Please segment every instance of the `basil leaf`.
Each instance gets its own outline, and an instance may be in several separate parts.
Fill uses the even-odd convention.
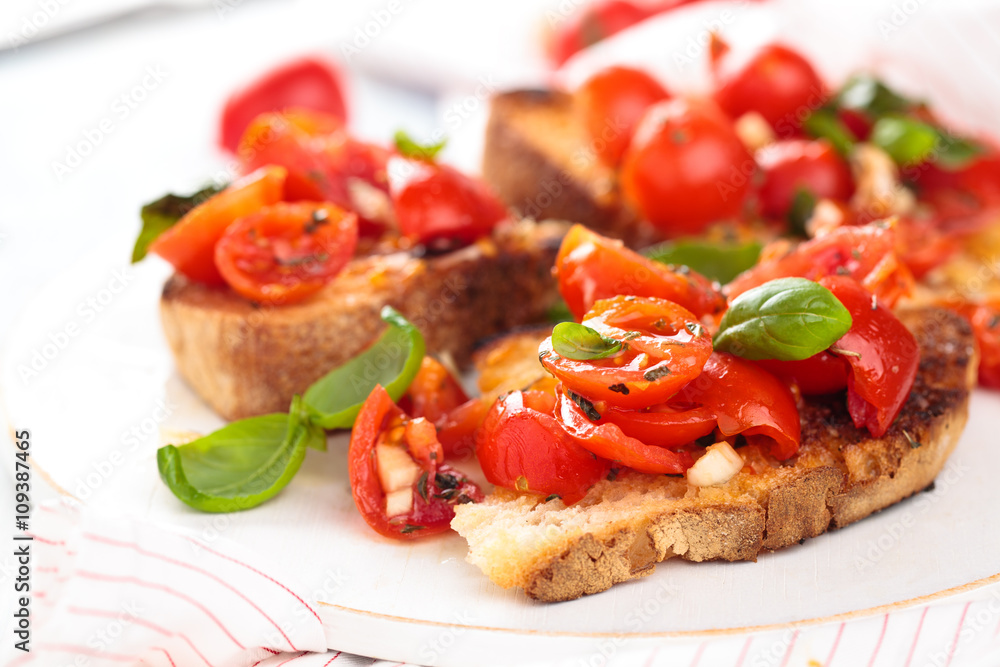
[[[685,266],[712,280],[725,284],[757,263],[762,247],[759,242],[753,241],[742,243],[711,242],[696,240],[682,240],[655,245],[646,249],[643,254],[660,263]]]
[[[873,126],[870,139],[872,143],[882,149],[899,165],[913,165],[922,163],[933,156],[940,137],[937,129],[930,125],[907,117],[893,115],[880,118]]]
[[[157,450],[157,460],[160,476],[177,498],[191,507],[206,512],[231,512],[252,508],[271,498],[283,489],[297,472],[305,456],[306,447],[322,448],[317,441],[326,439],[322,430],[304,421],[299,398],[294,397],[290,414],[270,414],[233,422],[213,433],[181,446],[168,445]]]
[[[857,138],[839,117],[834,109],[828,108],[820,108],[809,115],[803,123],[803,127],[807,134],[814,138],[827,140],[841,156],[847,156],[857,141]]]
[[[310,415],[310,422],[326,429],[351,428],[362,405],[377,384],[382,385],[394,401],[398,401],[407,389],[418,371],[425,354],[425,341],[419,330],[394,309],[387,305],[381,312],[381,318],[389,324],[389,328],[378,340],[362,353],[326,374],[307,389],[302,400]]]
[[[210,185],[190,195],[182,195],[168,194],[157,200],[143,206],[141,210],[142,228],[134,246],[131,261],[135,263],[143,259],[147,254],[149,245],[164,232],[175,224],[188,212],[195,207],[224,189],[226,185]]]
[[[853,77],[846,82],[836,96],[836,101],[841,107],[865,112],[871,116],[876,117],[891,113],[901,113],[914,109],[918,104],[896,93],[879,80],[868,74],[861,74]]]
[[[395,133],[394,139],[396,148],[399,153],[405,157],[413,158],[428,161],[433,161],[437,155],[447,145],[447,139],[443,139],[436,143],[423,145],[418,143],[403,130],[400,130]]]
[[[829,290],[815,282],[802,278],[782,278],[765,283],[736,297],[723,317],[714,341],[715,348],[750,360],[775,359],[788,361],[806,359],[826,349],[844,335],[852,325],[851,314]]]
[[[563,357],[575,360],[589,360],[606,358],[622,350],[622,343],[606,336],[587,326],[573,322],[562,322],[555,326],[552,333],[552,346],[554,351]]]

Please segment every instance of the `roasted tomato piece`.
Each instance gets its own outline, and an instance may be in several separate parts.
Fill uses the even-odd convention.
[[[601,418],[618,426],[625,435],[638,440],[648,445],[667,448],[676,448],[694,441],[713,432],[716,426],[716,418],[713,412],[703,407],[684,408],[672,405],[668,402],[643,410],[627,410],[608,405],[602,407]]]
[[[215,247],[215,262],[224,279],[237,293],[253,301],[275,305],[293,303],[311,295],[335,278],[353,256],[358,237],[356,216],[331,204],[282,203],[263,208],[240,219],[228,228]]]
[[[806,359],[797,361],[759,360],[754,362],[782,380],[796,384],[803,395],[823,395],[843,390],[847,385],[849,367],[842,357],[825,351]]]
[[[884,223],[873,223],[857,227],[839,227],[821,237],[802,243],[789,253],[775,259],[764,261],[740,275],[727,286],[727,295],[732,299],[750,289],[775,279],[786,277],[802,277],[817,281],[826,275],[848,275],[878,296],[879,300],[891,307],[899,297],[909,292],[912,286],[912,276],[895,253],[895,229]]]
[[[610,469],[610,462],[597,457],[574,441],[553,414],[555,397],[545,392],[533,391],[522,392],[516,391],[499,398],[490,410],[478,434],[476,453],[486,478],[492,483],[505,488],[547,496],[558,495],[567,505],[579,501],[596,482],[605,477]]]
[[[400,407],[412,417],[423,417],[437,427],[437,437],[444,449],[446,456],[463,456],[474,452],[474,433],[484,419],[489,406],[480,399],[469,399],[457,379],[437,360],[429,356],[424,358],[420,369],[400,403]]]
[[[454,505],[483,500],[482,491],[461,473],[443,462],[443,451],[434,434],[434,427],[423,418],[409,419],[381,386],[376,386],[362,407],[352,430],[348,459],[350,484],[355,504],[368,525],[383,536],[401,540],[409,540],[447,531],[454,516]]]
[[[782,381],[754,363],[724,352],[713,352],[700,375],[678,392],[673,402],[704,407],[716,416],[719,431],[726,437],[741,434],[751,439],[755,436],[767,436],[768,450],[778,460],[788,459],[799,450],[801,431],[799,413],[792,393]]]
[[[540,344],[539,355],[543,365],[570,390],[592,401],[606,401],[612,405],[627,408],[644,408],[664,402],[682,386],[698,375],[712,351],[711,336],[691,313],[675,303],[661,299],[620,296],[598,301],[583,320],[584,325],[621,344],[621,350],[612,356],[596,359],[578,360],[561,355],[554,348],[551,336]]]
[[[497,224],[509,216],[507,209],[484,183],[449,166],[425,160],[393,157],[389,165],[390,190],[397,220],[402,234],[421,243],[430,243],[434,241],[454,241],[460,243],[469,243],[490,233]]]
[[[873,295],[851,278],[843,276],[828,276],[817,281],[832,292],[849,311],[853,319],[851,328],[829,351],[844,358],[851,368],[848,383],[848,408],[855,426],[868,429],[872,436],[881,438],[895,420],[910,394],[919,365],[919,348],[913,335],[890,310],[877,302]]]
[[[620,66],[612,66],[593,75],[576,91],[575,96],[596,153],[603,162],[611,166],[617,166],[629,144],[639,121],[649,106],[671,96],[660,83],[648,74],[638,69]]]
[[[753,159],[736,133],[732,121],[709,100],[678,99],[659,102],[649,107],[639,123],[622,163],[620,180],[625,200],[644,218],[668,235],[698,234],[713,222],[738,218],[742,212],[756,167]]]
[[[660,474],[681,474],[695,462],[689,452],[679,452],[645,443],[633,437],[627,436],[616,423],[602,419],[594,404],[565,389],[559,392],[558,415],[561,423],[571,436],[584,448],[599,457],[641,472]]]
[[[221,145],[231,151],[236,152],[242,136],[253,120],[265,112],[283,111],[290,108],[300,108],[324,113],[336,119],[342,124],[346,119],[346,106],[339,80],[339,75],[329,63],[313,58],[302,58],[279,67],[266,73],[243,89],[232,94],[227,101],[221,117],[220,140]]]
[[[959,309],[960,313],[968,319],[972,325],[980,353],[979,376],[979,383],[984,386],[1000,390],[1000,301],[995,300],[984,304],[970,304]]]
[[[624,247],[622,242],[601,236],[580,225],[574,225],[563,240],[555,265],[560,292],[576,319],[580,320],[597,300],[623,295],[654,297],[675,302],[699,317],[717,314],[725,308],[725,300],[714,284],[706,278],[684,267],[670,267],[646,258]]]
[[[800,135],[802,123],[809,112],[819,108],[828,97],[825,85],[811,64],[798,52],[779,44],[772,44],[763,48],[745,65],[737,71],[721,76],[715,95],[715,100],[734,120],[750,110],[762,114],[781,139]]]
[[[848,164],[827,141],[789,140],[774,143],[757,151],[755,157],[764,175],[759,191],[762,214],[774,219],[784,219],[788,214],[798,192],[802,191],[808,193],[818,200],[823,198],[846,202],[854,192],[853,180]]]
[[[224,285],[225,281],[216,266],[214,258],[216,244],[231,224],[238,219],[281,201],[287,172],[283,167],[272,166],[258,170],[235,182],[224,190],[191,210],[173,226],[153,241],[149,248],[150,252],[156,253],[171,263],[177,271],[189,278],[210,285]]]

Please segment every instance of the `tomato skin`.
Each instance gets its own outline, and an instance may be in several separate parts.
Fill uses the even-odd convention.
[[[352,430],[348,456],[348,464],[351,489],[355,504],[367,524],[381,535],[397,540],[412,540],[447,531],[454,516],[453,503],[463,496],[474,503],[483,500],[482,491],[460,473],[441,461],[440,456],[430,457],[430,452],[440,453],[440,445],[427,441],[429,434],[423,426],[407,428],[407,445],[410,453],[427,474],[427,500],[415,491],[413,497],[413,510],[399,517],[387,518],[385,507],[385,494],[380,484],[375,455],[375,447],[381,435],[393,423],[405,419],[405,415],[394,403],[383,387],[377,385],[363,405]],[[438,475],[452,478],[455,485],[443,488],[438,483]],[[450,499],[437,498],[448,488],[454,488]],[[417,431],[422,441],[417,443],[411,440],[409,431]]]
[[[562,424],[579,445],[603,459],[607,459],[641,472],[657,474],[681,474],[695,463],[689,452],[683,451],[678,452],[642,442],[626,435],[618,425],[610,421],[599,424],[591,421],[578,404],[563,391],[559,391],[557,414]]]
[[[773,375],[754,363],[727,353],[715,351],[706,363],[701,374],[678,392],[674,402],[702,406],[716,415],[719,430],[725,437],[741,434],[748,437],[767,436],[770,440],[768,448],[771,455],[780,460],[786,460],[798,451],[801,438],[801,428],[799,414],[794,397],[788,387]]]
[[[195,281],[217,286],[226,284],[214,261],[216,244],[235,220],[281,201],[287,172],[283,167],[269,166],[254,172],[235,182],[221,192],[191,210],[173,226],[154,240],[149,249],[171,263],[178,272]]]
[[[475,440],[476,432],[482,424],[488,412],[490,405],[480,398],[474,398],[452,409],[437,423],[438,429],[438,438],[442,445],[446,456],[450,457],[465,458],[475,453]]]
[[[593,75],[575,93],[576,102],[583,111],[584,122],[592,140],[592,144],[599,158],[608,166],[617,166],[625,152],[641,118],[648,107],[671,96],[658,81],[641,70],[620,66],[612,66]]]
[[[597,300],[623,295],[657,297],[678,303],[698,317],[717,314],[725,308],[725,300],[712,282],[693,271],[676,271],[626,248],[622,242],[601,236],[580,225],[574,225],[564,238],[556,260],[555,269],[561,294],[576,319],[580,320]]]
[[[594,484],[606,476],[610,468],[609,462],[596,457],[573,440],[552,414],[555,399],[547,393],[536,391],[513,392],[498,399],[491,408],[477,437],[477,456],[486,478],[492,483],[509,489],[547,495],[558,494],[567,505],[578,502]]]
[[[978,373],[979,382],[982,386],[1000,390],[1000,301],[993,301],[983,304],[970,304],[961,308],[959,312],[969,320],[972,326],[980,352],[980,361]]]
[[[395,157],[389,161],[390,191],[400,230],[403,235],[422,243],[443,239],[469,243],[490,233],[494,226],[509,216],[507,209],[485,184],[448,166],[420,160]]]
[[[554,350],[551,336],[540,344],[539,356],[544,367],[570,390],[592,401],[604,401],[618,407],[640,409],[664,402],[687,382],[697,376],[712,350],[711,336],[692,314],[677,304],[661,299],[621,296],[598,301],[582,323],[626,345],[617,355],[602,359],[576,360],[561,356]]]
[[[913,334],[886,308],[878,303],[874,309],[871,294],[855,281],[845,276],[829,276],[817,281],[832,292],[850,312],[853,320],[852,328],[830,349],[843,350],[853,354],[843,355],[851,370],[848,380],[848,409],[856,428],[867,428],[873,437],[882,437],[892,424],[909,396],[919,365],[919,349]]]
[[[762,114],[781,139],[800,135],[802,122],[809,112],[819,108],[828,97],[825,85],[811,64],[798,52],[779,44],[772,44],[763,48],[740,70],[721,78],[714,96],[717,103],[734,120],[750,110]]]
[[[463,457],[473,452],[475,447],[474,434],[485,417],[489,406],[479,399],[469,399],[459,383],[443,365],[432,357],[426,356],[422,362],[421,367],[399,405],[410,417],[424,417],[437,428],[437,436],[447,457],[459,456]]]
[[[682,409],[671,406],[669,402],[643,410],[626,410],[610,406],[602,407],[602,419],[614,424],[627,436],[649,445],[671,449],[690,443],[713,432],[716,426],[716,418],[712,412],[702,407]]]
[[[574,54],[649,17],[652,11],[626,0],[600,0],[578,10],[567,22],[560,26],[553,39],[550,55],[556,67],[561,66]]]
[[[745,272],[729,283],[726,290],[730,301],[746,291],[774,279],[786,277],[802,277],[817,281],[824,276],[843,274],[858,280],[866,289],[875,293],[879,299],[891,307],[900,296],[909,292],[912,285],[912,276],[896,254],[896,236],[894,228],[879,223],[864,226],[838,227],[825,235],[802,243],[789,253],[773,260],[763,262]]]
[[[847,386],[849,368],[843,358],[826,351],[800,361],[760,360],[755,363],[786,382],[792,382],[798,386],[802,394],[808,396],[829,394],[842,390]]]
[[[244,132],[255,118],[264,112],[281,111],[293,107],[309,109],[329,114],[342,122],[346,121],[347,115],[345,100],[341,89],[339,73],[327,62],[313,58],[303,58],[285,64],[266,73],[242,89],[235,92],[228,98],[221,116],[219,141],[221,146],[236,153]]]
[[[755,156],[764,174],[764,179],[759,191],[762,213],[774,219],[784,219],[790,210],[797,191],[801,189],[808,191],[818,199],[823,198],[846,201],[853,195],[854,185],[849,166],[826,141],[789,140],[777,142],[758,151]]]
[[[265,208],[239,219],[230,226],[215,247],[215,264],[227,283],[240,295],[255,302],[277,305],[297,302],[311,295],[335,278],[353,256],[358,237],[356,216],[331,204],[297,203],[282,202]]]
[[[750,189],[754,164],[753,159],[737,135],[730,120],[712,102],[704,100],[676,99],[660,102],[648,108],[637,128],[622,163],[621,184],[625,200],[644,218],[668,235],[697,234],[712,222],[737,217],[741,212]]]

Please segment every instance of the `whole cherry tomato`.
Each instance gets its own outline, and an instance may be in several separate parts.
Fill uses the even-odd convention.
[[[476,453],[486,478],[492,483],[513,490],[545,495],[558,494],[567,505],[579,501],[595,483],[606,476],[610,468],[609,462],[593,455],[574,441],[553,414],[556,399],[549,393],[537,391],[520,392],[516,391],[499,398],[491,408],[478,434]]]
[[[381,535],[398,540],[412,540],[448,530],[454,514],[454,505],[483,500],[482,490],[461,473],[443,462],[443,451],[435,436],[433,425],[421,418],[409,419],[381,386],[376,386],[363,405],[352,430],[348,458],[348,467],[351,490],[356,506],[367,524]],[[379,447],[395,448],[405,453],[419,473],[413,483],[387,493],[380,475],[378,455]],[[409,511],[392,516],[388,515],[387,497],[391,492],[409,493],[411,502]]]
[[[243,134],[252,121],[262,113],[297,108],[312,110],[331,115],[343,123],[347,118],[346,106],[339,79],[339,75],[329,63],[313,58],[304,58],[283,65],[268,72],[244,88],[233,93],[226,102],[221,118],[219,143],[231,152],[236,152]]]
[[[735,119],[750,111],[754,111],[762,115],[782,139],[800,135],[802,123],[809,113],[821,107],[828,97],[825,85],[811,64],[798,52],[779,44],[772,44],[763,48],[742,69],[721,77],[714,98],[723,110]]]
[[[697,234],[712,222],[738,217],[743,208],[755,169],[755,163],[733,128],[732,121],[713,104],[705,100],[677,99],[657,103],[650,107],[639,123],[622,163],[621,184],[626,201],[643,217],[668,235]]]
[[[353,256],[358,237],[356,216],[330,204],[282,202],[259,210],[238,220],[228,228],[215,247],[215,262],[224,279],[237,293],[253,301],[277,305],[297,302],[311,295],[335,278]]]
[[[582,360],[565,357],[555,350],[552,335],[541,343],[539,353],[543,366],[570,390],[592,401],[605,401],[612,405],[628,408],[643,408],[664,402],[682,386],[699,374],[712,350],[711,336],[691,313],[675,303],[661,299],[623,296],[598,301],[583,320],[584,325],[621,344],[620,352],[608,357]]]
[[[813,141],[797,139],[777,142],[757,151],[755,157],[764,174],[764,178],[759,190],[762,214],[774,219],[784,219],[791,208],[797,192],[801,190],[809,193],[816,199],[825,198],[846,202],[853,194],[854,186],[850,168],[844,159],[824,140]]]
[[[591,139],[591,144],[602,161],[611,166],[617,166],[629,144],[639,122],[648,107],[671,96],[656,79],[640,70],[621,66],[612,66],[593,75],[576,91],[575,96]]]
[[[574,225],[563,239],[556,261],[555,268],[560,291],[574,317],[581,319],[597,300],[622,295],[656,297],[677,303],[699,317],[717,314],[725,308],[725,299],[711,281],[686,267],[669,267],[625,248],[622,242],[601,236],[580,225]]]
[[[210,285],[224,285],[225,281],[215,265],[215,246],[230,225],[240,218],[281,201],[287,172],[284,167],[270,166],[254,172],[233,183],[227,188],[191,210],[173,226],[158,237],[150,244],[149,251],[159,255],[171,263],[177,271],[189,278]]]

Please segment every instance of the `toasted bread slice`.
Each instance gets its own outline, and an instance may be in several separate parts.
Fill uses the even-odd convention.
[[[462,249],[438,256],[419,257],[410,251],[356,258],[338,277],[314,297],[300,303],[269,308],[257,306],[228,289],[207,287],[175,275],[164,286],[161,301],[162,324],[180,374],[216,412],[228,420],[286,410],[294,393],[300,393],[330,369],[350,359],[370,344],[385,327],[378,314],[387,303],[397,309],[424,333],[429,352],[448,353],[461,364],[467,360],[477,340],[520,325],[541,320],[559,295],[550,271],[567,225],[556,222],[535,223],[523,221],[498,227],[494,234]]]
[[[965,426],[970,391],[975,382],[976,350],[968,322],[946,310],[930,308],[901,312],[900,317],[916,336],[922,355],[916,383],[902,413],[884,437],[874,438],[853,426],[843,395],[806,399],[800,407],[803,427],[800,453],[783,464],[769,458],[754,462],[721,487],[691,487],[684,478],[624,472],[613,481],[601,481],[579,504],[566,508],[560,500],[546,501],[497,488],[483,504],[458,506],[452,525],[470,544],[468,560],[482,569],[498,586],[523,588],[528,596],[544,601],[568,600],[605,590],[616,583],[649,574],[658,562],[674,556],[689,560],[755,560],[761,550],[781,548],[859,520],[929,486],[938,474]]]
[[[493,97],[486,131],[482,175],[506,204],[524,216],[539,219],[554,218],[580,223],[606,235],[622,239],[631,247],[643,247],[663,239],[663,235],[648,223],[638,218],[622,203],[614,171],[597,159],[591,139],[568,93],[550,90],[516,90]]]

